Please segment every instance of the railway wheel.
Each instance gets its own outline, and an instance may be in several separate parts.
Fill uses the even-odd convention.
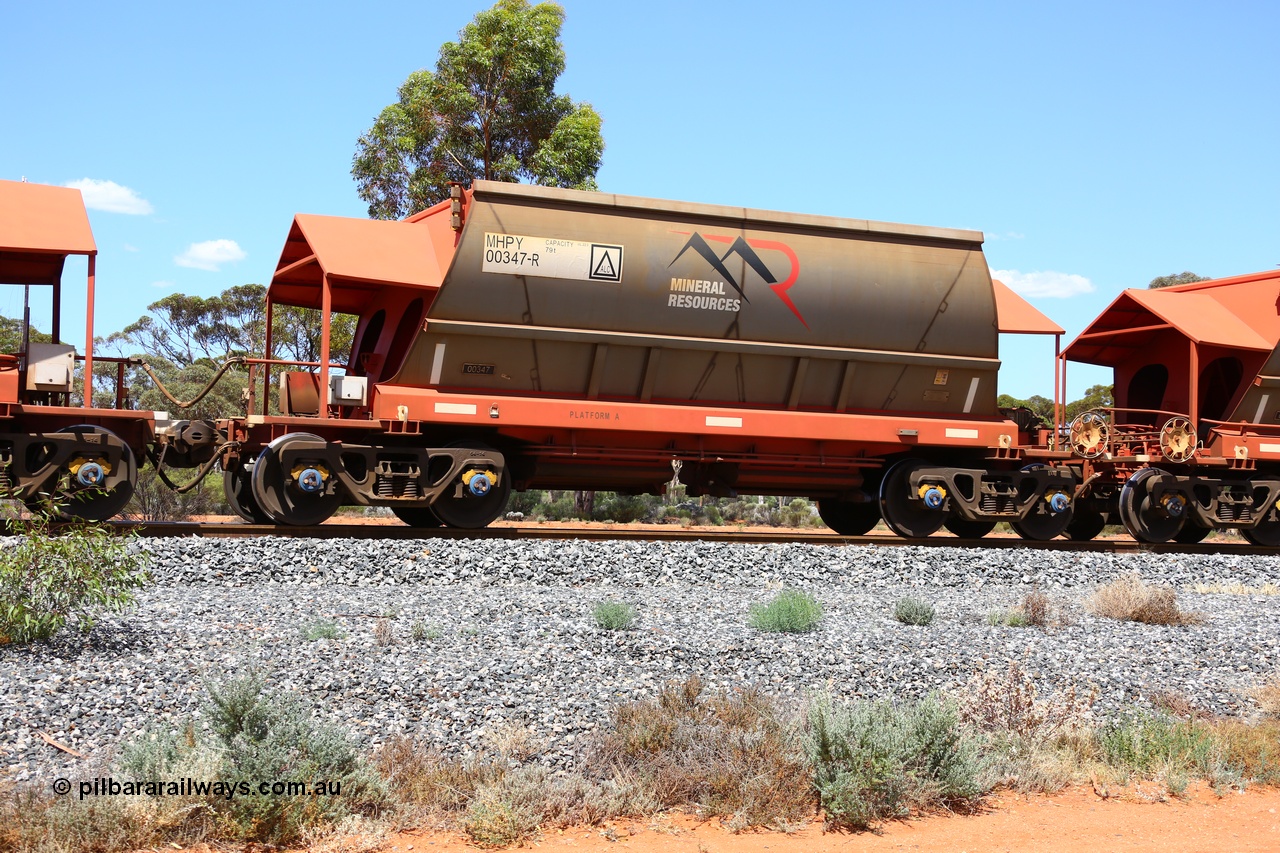
[[[1168,493],[1158,502],[1152,500],[1149,481],[1164,474],[1162,470],[1154,468],[1145,468],[1132,475],[1122,489],[1119,499],[1119,515],[1126,529],[1136,540],[1151,543],[1161,543],[1169,541],[1179,534],[1186,519],[1185,500],[1174,493]]]
[[[1074,507],[1070,505],[1069,496],[1061,492],[1047,494],[1022,518],[1011,522],[1011,526],[1021,538],[1034,541],[1049,541],[1064,533],[1069,525],[1074,514]],[[1027,471],[1045,468],[1044,464],[1032,464],[1021,469]]]
[[[1267,547],[1280,547],[1280,509],[1273,505],[1262,517],[1254,528],[1241,528],[1240,532],[1247,541],[1255,545]]]
[[[113,462],[107,457],[115,455],[96,451],[85,453],[78,452],[39,491],[43,497],[34,500],[41,512],[51,508],[59,517],[91,521],[106,521],[122,511],[133,495],[137,476],[136,459],[131,449],[112,433],[97,426],[79,425],[60,429],[58,433],[73,433],[81,436],[94,435],[98,439],[85,442],[100,447],[119,447],[119,458]]]
[[[252,464],[241,464],[236,467],[223,472],[225,498],[237,516],[250,523],[257,524],[273,524],[272,519],[263,512],[254,499],[252,489]]]
[[[1021,538],[1034,541],[1049,541],[1064,533],[1069,525],[1073,514],[1072,510],[1069,506],[1066,510],[1056,513],[1038,508],[1021,519],[1011,522],[1011,527]]]
[[[976,539],[984,537],[996,527],[996,521],[976,521],[968,520],[955,516],[947,519],[944,523],[944,527],[957,537],[965,539]]]
[[[1259,523],[1254,529],[1242,528],[1240,532],[1246,540],[1255,545],[1267,547],[1280,547],[1280,521],[1274,520],[1267,520]]]
[[[917,470],[928,467],[928,463],[915,459],[905,459],[894,464],[885,474],[881,484],[879,501],[881,514],[887,526],[894,532],[906,538],[926,538],[942,527],[948,515],[942,506],[946,495],[939,487],[931,486],[929,495],[912,496],[909,477]],[[931,499],[937,500],[937,508],[931,508],[926,502]]]
[[[1073,510],[1072,517],[1066,528],[1066,534],[1069,539],[1075,541],[1086,541],[1091,540],[1101,533],[1107,522],[1107,518],[1103,513],[1090,509]]]
[[[392,507],[392,512],[403,522],[410,527],[419,528],[441,528],[443,524],[430,507],[416,506],[406,506],[402,507]]]
[[[1211,528],[1203,527],[1189,520],[1184,523],[1181,530],[1173,537],[1173,541],[1181,544],[1190,545],[1198,543],[1207,537],[1207,535],[1211,532]]]
[[[284,454],[304,444],[324,441],[315,435],[304,433],[291,433],[276,439],[265,447],[253,465],[251,480],[252,497],[263,513],[276,523],[293,526],[310,526],[322,524],[341,506],[341,494],[328,482],[332,475],[321,458],[308,459],[305,455],[290,454],[290,467],[285,467]]]
[[[450,486],[430,505],[430,511],[447,527],[466,529],[481,529],[504,514],[511,489],[509,472],[504,472],[496,485],[486,475],[487,471],[463,470],[463,481],[459,487]],[[478,443],[459,442],[450,446],[489,451],[489,447]]]
[[[869,532],[880,520],[880,510],[878,504],[870,501],[861,503],[831,499],[819,499],[818,504],[818,513],[822,520],[834,531],[844,536],[861,536]]]

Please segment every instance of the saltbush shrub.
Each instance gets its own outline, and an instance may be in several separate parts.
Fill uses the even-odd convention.
[[[894,611],[894,618],[904,624],[918,626],[926,626],[931,624],[935,615],[935,610],[932,604],[916,598],[908,597],[897,600]]]
[[[983,764],[979,756],[979,741],[963,731],[955,705],[934,695],[917,702],[897,705],[890,702],[860,702],[840,708],[828,700],[819,700],[809,707],[806,749],[813,768],[813,781],[830,824],[864,830],[877,822],[937,806],[956,808],[980,797],[986,790],[981,780]]]
[[[766,605],[755,605],[750,609],[749,624],[756,629],[768,632],[803,633],[815,630],[820,622],[823,614],[822,605],[810,594],[795,589],[784,589]]]
[[[596,604],[593,610],[593,617],[598,627],[607,630],[628,630],[635,626],[637,618],[637,612],[635,607],[624,602],[614,601],[606,601]]]
[[[389,801],[383,783],[364,766],[345,730],[314,719],[310,711],[294,698],[267,692],[264,677],[254,673],[219,684],[206,684],[209,701],[205,711],[212,737],[203,737],[189,724],[184,732],[152,732],[124,748],[119,766],[132,779],[189,779],[233,785],[234,797],[209,793],[188,798],[181,810],[187,820],[214,821],[218,837],[275,844],[296,843],[307,828],[331,824],[349,814],[373,814]],[[262,783],[293,786],[288,794],[260,793]],[[172,809],[180,804],[162,795],[153,803],[158,809]]]

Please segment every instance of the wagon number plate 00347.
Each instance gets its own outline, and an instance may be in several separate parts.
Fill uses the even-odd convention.
[[[501,273],[540,277],[601,282],[621,282],[623,267],[623,245],[585,242],[543,237],[486,232],[483,252],[482,271],[486,273]]]

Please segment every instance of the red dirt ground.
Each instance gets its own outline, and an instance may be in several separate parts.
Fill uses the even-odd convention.
[[[1148,785],[1148,795],[1130,789],[1123,797],[1104,799],[1088,787],[1072,789],[1053,796],[1002,794],[991,799],[982,813],[971,815],[940,815],[889,823],[874,833],[824,832],[819,823],[791,835],[775,832],[731,833],[715,822],[702,822],[683,816],[653,821],[619,821],[604,827],[552,831],[527,845],[540,851],[572,851],[576,853],[765,853],[878,853],[882,851],[916,851],[920,853],[972,853],[992,851],[1019,853],[1246,853],[1280,852],[1280,788],[1254,788],[1244,793],[1232,792],[1220,798],[1205,787],[1191,787],[1184,799],[1157,800],[1155,786]],[[459,853],[476,850],[457,834],[401,832],[380,849],[389,853]]]

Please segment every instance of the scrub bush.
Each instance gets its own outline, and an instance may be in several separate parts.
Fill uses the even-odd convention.
[[[0,549],[0,644],[48,641],[69,622],[83,632],[89,632],[102,612],[126,612],[134,605],[134,591],[147,581],[147,556],[135,548],[134,536],[119,536],[103,525],[73,522],[53,532],[48,517],[38,514],[30,520],[19,523],[19,536],[13,546]]]
[[[766,605],[755,605],[750,609],[749,624],[756,629],[769,632],[806,633],[816,629],[822,617],[823,611],[822,605],[812,596],[802,591],[788,589],[782,591]]]

